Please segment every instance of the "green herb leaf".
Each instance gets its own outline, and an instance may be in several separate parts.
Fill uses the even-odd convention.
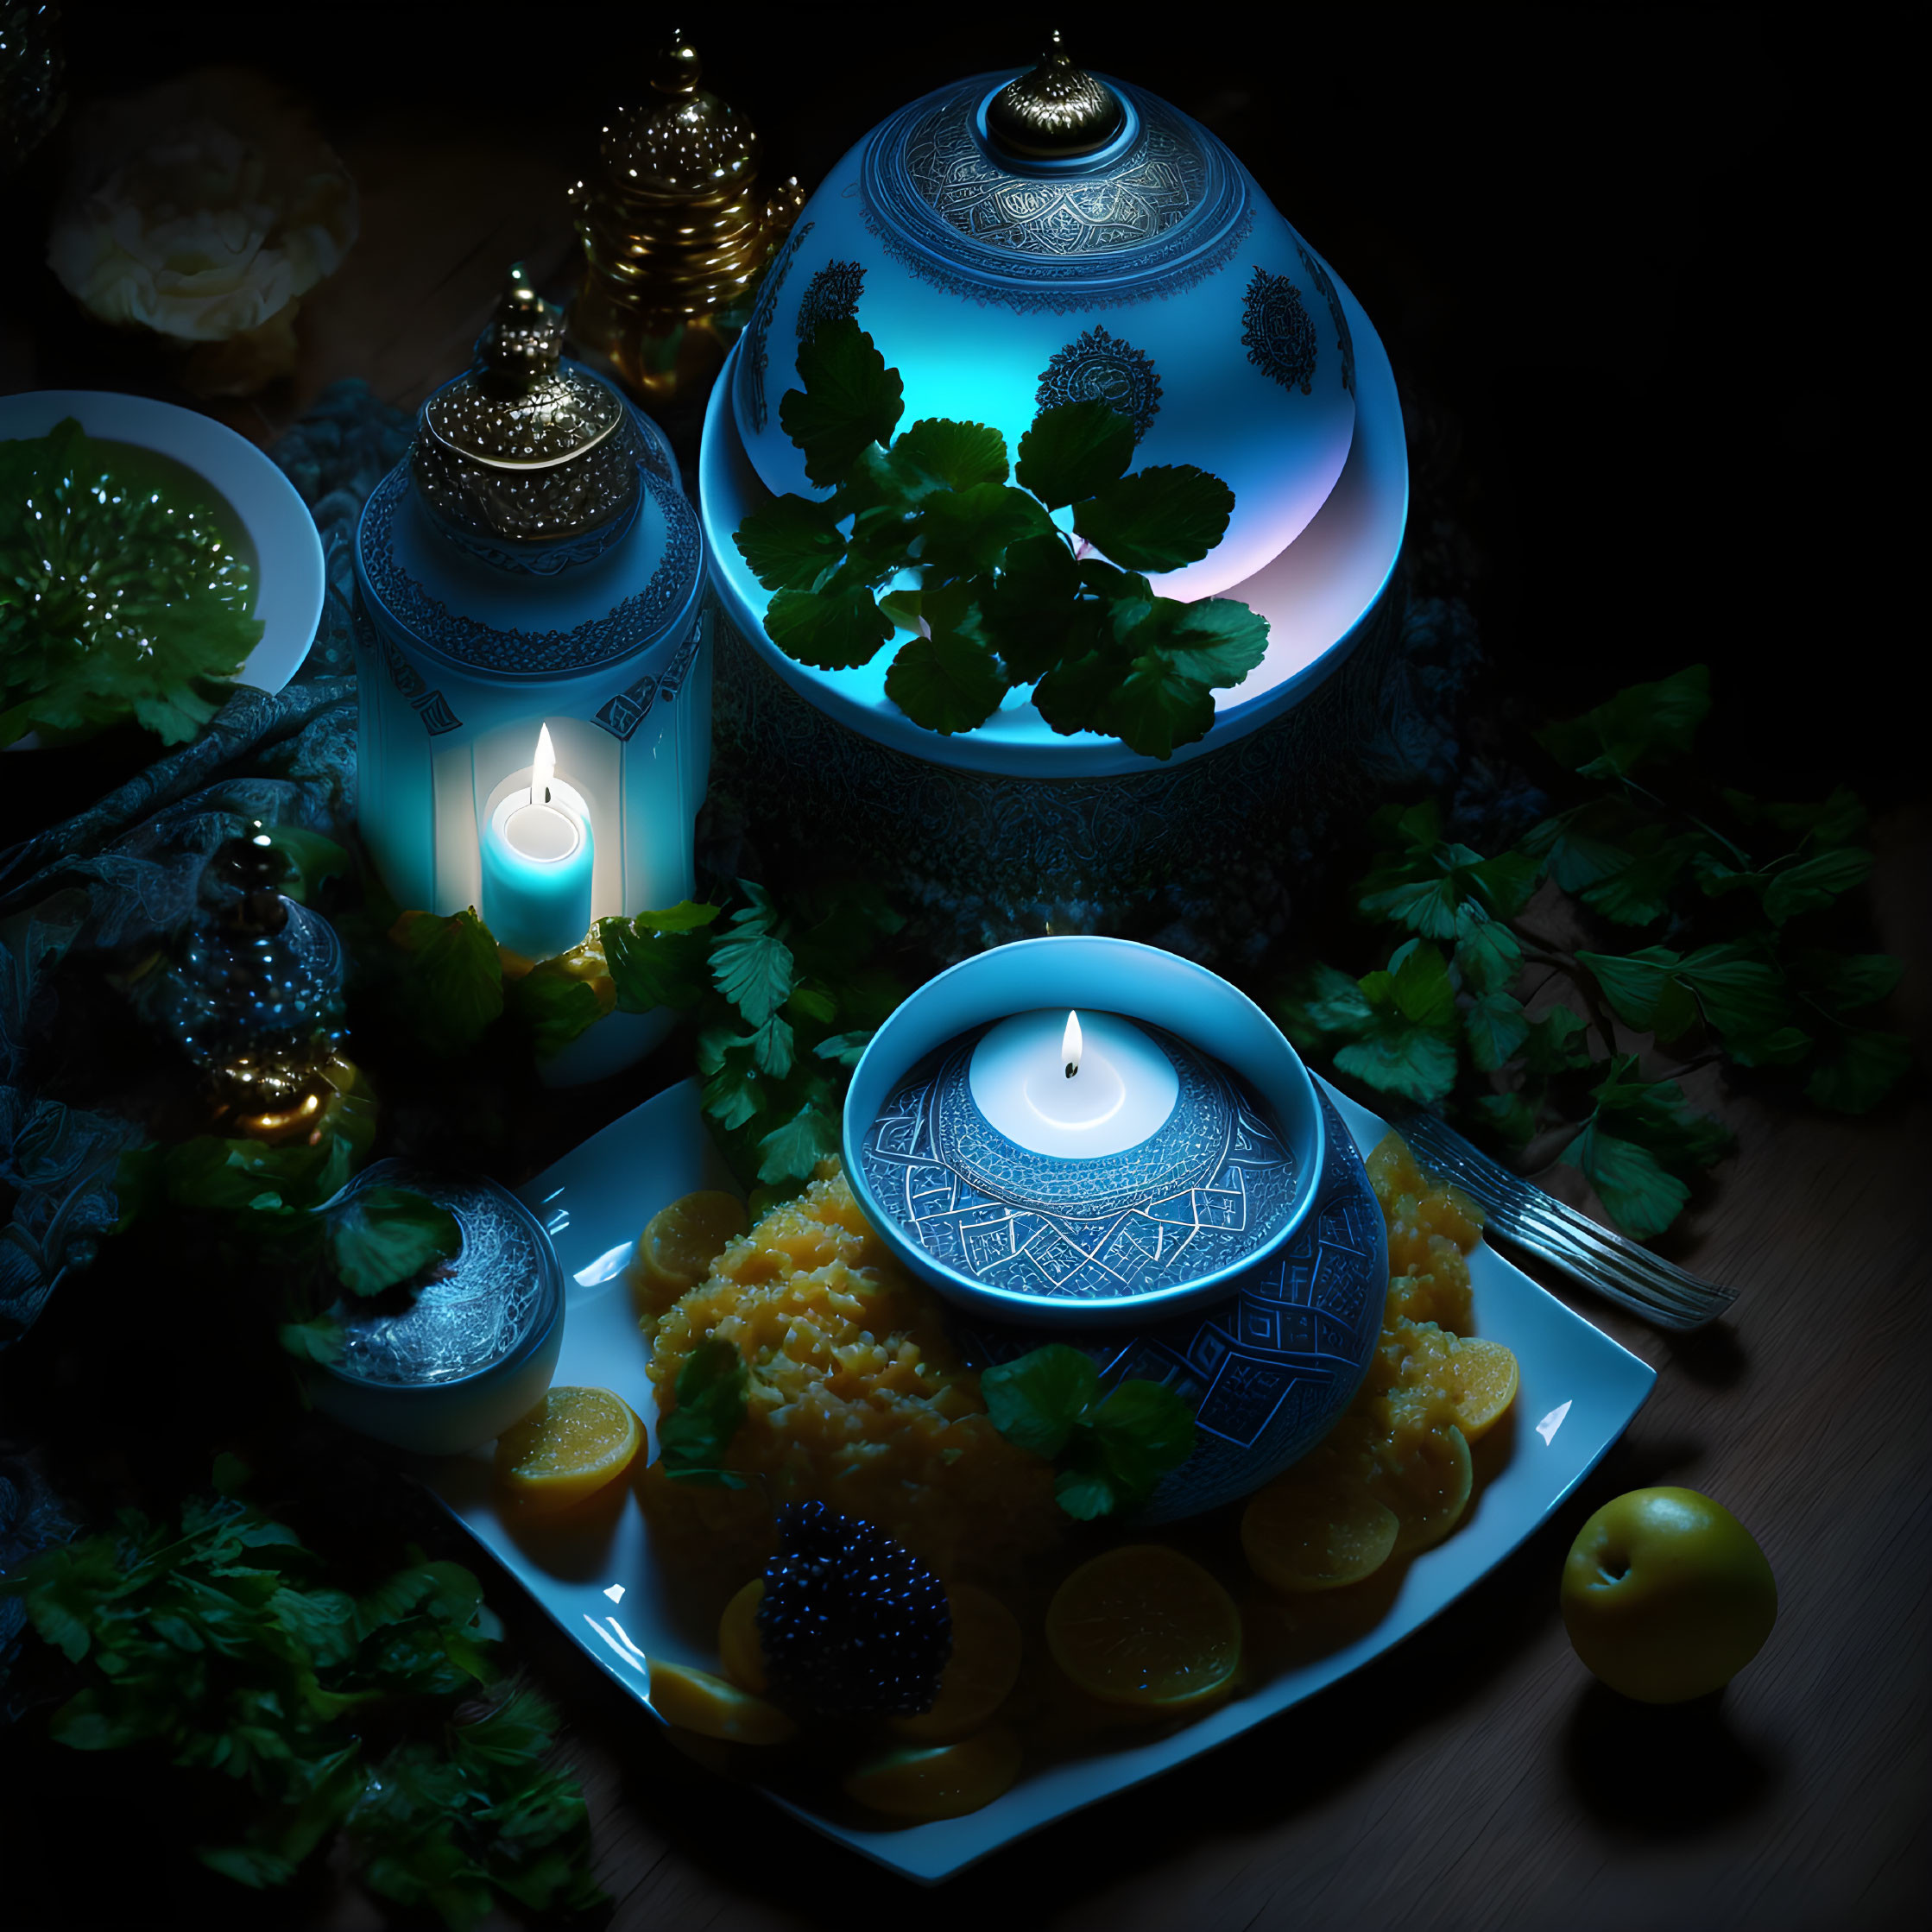
[[[1171,571],[1205,557],[1223,538],[1234,503],[1234,494],[1221,479],[1191,464],[1152,467],[1118,478],[1075,506],[1075,530],[1112,562],[1125,570],[1159,572]]]
[[[811,1178],[820,1160],[840,1152],[840,1124],[815,1102],[801,1108],[792,1117],[761,1138],[759,1146],[762,1155],[757,1178],[767,1184]]]
[[[1911,1067],[1911,1043],[1903,1036],[1872,1030],[1845,1026],[1835,1034],[1833,1053],[1811,1073],[1806,1087],[1807,1096],[1820,1107],[1847,1114],[1865,1113],[1878,1103]]]
[[[1367,1031],[1375,1016],[1358,982],[1329,965],[1317,962],[1298,976],[1276,1004],[1275,1012],[1285,1031],[1297,1047],[1312,1051],[1336,1034],[1349,1036]]]
[[[696,1006],[704,996],[709,982],[710,940],[704,931],[718,917],[719,906],[685,900],[669,909],[640,913],[634,919],[606,919],[598,922],[597,937],[615,988],[616,1010],[642,1013],[663,1006],[682,1010]]]
[[[1839,896],[1865,881],[1875,861],[1871,852],[1854,848],[1837,848],[1822,852],[1771,876],[1764,893],[1763,908],[1767,918],[1778,926],[1800,914],[1825,907]]]
[[[1525,1069],[1534,1076],[1549,1076],[1588,1065],[1590,1058],[1584,1039],[1589,1025],[1583,1016],[1566,1007],[1555,1006],[1531,1025],[1524,1046]]]
[[[1215,597],[1187,603],[1166,598],[1155,599],[1151,616],[1171,668],[1178,674],[1217,688],[1238,685],[1266,659],[1269,631],[1266,620],[1242,603]]]
[[[1196,1430],[1193,1410],[1178,1392],[1161,1384],[1140,1378],[1121,1381],[1100,1405],[1092,1424],[1114,1490],[1117,1509],[1134,1509],[1145,1503],[1163,1476],[1184,1463],[1196,1447]]]
[[[1015,480],[1051,510],[1091,497],[1122,476],[1132,460],[1134,442],[1133,418],[1103,402],[1089,400],[1061,405],[1041,412],[1020,440]]]
[[[402,983],[413,1035],[432,1056],[452,1058],[470,1048],[502,1013],[504,1001],[501,962],[495,940],[471,909],[445,918],[422,912],[405,912],[390,934],[408,957]]]
[[[1473,1105],[1478,1118],[1511,1150],[1520,1152],[1536,1135],[1539,1112],[1525,1093],[1516,1092],[1506,1094],[1487,1094],[1475,1096]]]
[[[830,1037],[818,1044],[814,1051],[818,1057],[836,1061],[845,1067],[856,1067],[873,1036],[873,1029],[849,1032]]]
[[[808,480],[819,488],[834,487],[869,443],[887,444],[903,410],[903,386],[898,370],[887,369],[872,338],[849,316],[822,325],[798,350],[796,364],[805,388],[786,392],[780,401],[780,421],[789,439],[803,451]]]
[[[1820,949],[1807,949],[1790,957],[1787,967],[1791,980],[1806,995],[1837,1014],[1858,1010],[1885,998],[1895,988],[1903,972],[1903,961],[1888,955],[1844,956]]]
[[[1089,1444],[1086,1449],[1092,1466],[1064,1468],[1056,1476],[1055,1497],[1064,1512],[1077,1521],[1090,1521],[1114,1512],[1119,1492],[1100,1462],[1098,1451]]]
[[[1010,468],[1004,438],[997,428],[984,424],[938,419],[922,419],[903,432],[893,445],[892,455],[901,470],[916,475],[930,488],[963,492],[982,485],[1005,484]]]
[[[703,1095],[704,1109],[727,1132],[740,1128],[767,1108],[768,1101],[754,1062],[753,1038],[736,1034],[729,1026],[708,1028],[698,1035],[695,1046],[697,1063],[705,1079]]]
[[[1560,1160],[1580,1169],[1593,1184],[1607,1210],[1619,1227],[1634,1239],[1644,1240],[1666,1230],[1689,1200],[1689,1187],[1665,1171],[1648,1150],[1607,1132],[1594,1121],[1564,1151]]]
[[[1638,1030],[1653,1032],[1660,1040],[1678,1039],[1697,1019],[1697,1007],[1687,987],[1674,975],[1681,957],[1663,947],[1648,947],[1623,957],[1579,951],[1577,960],[1595,978],[1614,1014]]]
[[[1085,1417],[1099,1397],[1099,1374],[1092,1361],[1080,1350],[1064,1344],[1047,1344],[1008,1363],[987,1368],[981,1375],[981,1392],[995,1429],[1016,1445],[1049,1461],[1059,1455],[1075,1426]]]
[[[816,590],[825,571],[843,559],[847,547],[830,506],[788,493],[747,517],[735,534],[734,541],[760,583],[769,591]]]
[[[1520,850],[1542,863],[1553,881],[1565,891],[1577,893],[1615,874],[1631,861],[1627,837],[1639,821],[1624,799],[1613,797],[1591,800],[1541,821],[1520,842]]]
[[[925,593],[923,608],[932,635],[909,641],[900,648],[886,677],[886,695],[918,724],[949,735],[972,730],[993,715],[1007,695],[1007,681],[985,637],[972,583],[949,581]]]
[[[368,1297],[414,1278],[431,1264],[453,1259],[461,1247],[460,1231],[451,1212],[420,1194],[398,1187],[364,1187],[331,1210],[326,1216],[325,1238],[330,1260],[337,1276],[352,1294]]]
[[[893,634],[893,622],[881,613],[870,593],[862,585],[823,591],[782,590],[773,594],[765,615],[765,628],[773,642],[793,660],[824,670],[849,669],[868,663]]]
[[[1632,685],[1579,719],[1550,725],[1537,735],[1541,743],[1561,762],[1586,777],[1625,778],[1650,761],[1689,751],[1696,729],[1710,710],[1708,667],[1698,664],[1657,683]]]
[[[506,1007],[528,1031],[537,1059],[552,1058],[601,1019],[605,1012],[592,985],[551,960],[506,984]]]
[[[1165,761],[1178,747],[1200,741],[1214,725],[1215,704],[1208,685],[1178,671],[1168,653],[1156,647],[1133,656],[1114,691],[1102,701],[1095,723],[1140,755]]]
[[[1507,993],[1484,994],[1473,1000],[1462,1016],[1473,1064],[1481,1071],[1496,1071],[1510,1062],[1526,1042],[1531,1026],[1520,1002]]]
[[[895,629],[919,631],[923,599],[922,591],[906,589],[877,598],[877,608],[892,623]]]
[[[786,1002],[795,982],[793,957],[788,945],[774,934],[759,931],[748,924],[715,943],[710,956],[711,974],[718,989],[754,1027],[763,1026]]]
[[[681,1366],[674,1385],[675,1405],[660,1422],[658,1433],[661,1465],[672,1479],[711,1487],[744,1487],[744,1479],[723,1468],[723,1460],[748,1410],[748,1369],[736,1346],[727,1341],[715,1339],[698,1343]]]
[[[1455,966],[1467,988],[1479,996],[1506,992],[1515,984],[1521,972],[1522,955],[1519,944],[1511,928],[1498,920],[1478,921],[1459,938],[1454,956]]]
[[[1669,910],[1669,894],[1701,844],[1696,834],[1667,838],[1657,826],[1633,834],[1631,853],[1625,862],[1581,893],[1585,902],[1616,923],[1643,925],[1662,919]]]
[[[1036,500],[1022,489],[987,482],[966,489],[936,492],[922,504],[918,532],[924,543],[919,559],[925,569],[961,578],[990,573],[1001,565],[1008,545],[1024,540],[1058,539],[1049,518]],[[926,586],[928,596],[921,614],[931,619],[932,580],[929,573]]]

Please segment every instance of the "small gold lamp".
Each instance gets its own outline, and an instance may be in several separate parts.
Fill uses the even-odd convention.
[[[700,85],[699,55],[677,31],[656,63],[649,98],[603,129],[598,179],[571,189],[571,209],[588,262],[583,284],[569,313],[570,331],[584,350],[604,357],[631,391],[653,407],[704,392],[748,319],[760,278],[805,199],[794,176],[767,199],[758,193],[759,137],[744,117]]]

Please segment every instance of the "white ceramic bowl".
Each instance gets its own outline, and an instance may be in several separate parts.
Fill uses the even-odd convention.
[[[324,554],[313,518],[289,480],[260,449],[223,425],[192,410],[145,397],[112,392],[36,390],[0,397],[0,441],[41,437],[68,417],[77,418],[86,435],[151,450],[172,458],[201,476],[230,505],[244,527],[259,560],[254,615],[262,622],[262,634],[236,681],[270,693],[282,689],[300,665],[316,634],[325,594]],[[11,748],[33,748],[36,742],[31,734]]]

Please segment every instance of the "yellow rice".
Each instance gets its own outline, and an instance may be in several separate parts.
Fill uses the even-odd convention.
[[[871,1519],[946,1578],[1004,1574],[1059,1538],[1065,1519],[1054,1498],[1051,1466],[1001,1437],[985,1412],[975,1373],[961,1366],[934,1297],[897,1267],[862,1215],[841,1171],[768,1212],[714,1260],[709,1279],[643,1324],[653,1339],[648,1370],[661,1417],[675,1410],[675,1378],[690,1352],[714,1336],[736,1345],[749,1367],[748,1410],[724,1462],[754,1481],[739,1493],[669,1481],[653,1467],[642,1488],[654,1526],[695,1560],[749,1573],[771,1547],[770,1511],[781,1503],[816,1497],[843,1513]]]

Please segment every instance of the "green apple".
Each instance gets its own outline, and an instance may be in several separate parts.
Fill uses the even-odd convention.
[[[1628,1492],[1600,1508],[1584,1525],[1566,1559],[1560,1594],[1563,1619],[1576,1655],[1601,1681],[1631,1698],[1656,1704],[1683,1702],[1719,1689],[1756,1656],[1771,1632],[1777,1613],[1777,1587],[1771,1567],[1758,1543],[1730,1512],[1707,1496],[1683,1487],[1661,1487]]]

